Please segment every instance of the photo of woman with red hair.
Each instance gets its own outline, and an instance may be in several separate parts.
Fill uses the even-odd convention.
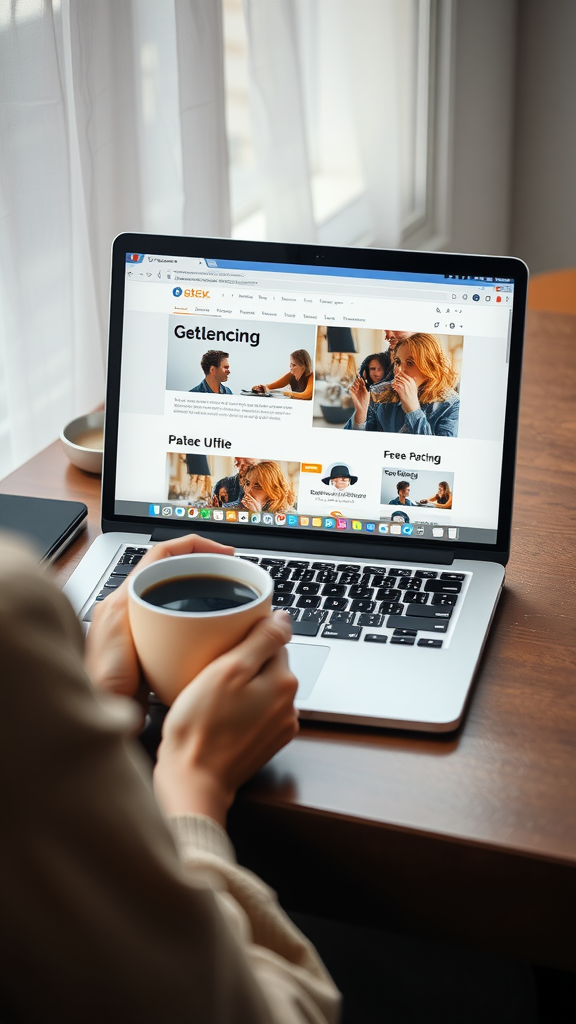
[[[296,493],[292,485],[276,462],[272,461],[261,461],[250,467],[247,472],[244,481],[244,495],[239,506],[252,512],[295,512]]]

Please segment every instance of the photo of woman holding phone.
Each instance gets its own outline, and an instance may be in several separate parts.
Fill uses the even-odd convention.
[[[395,350],[393,363],[394,375],[390,385],[377,394],[368,390],[362,377],[358,376],[350,389],[355,412],[345,425],[345,429],[457,437],[460,399],[455,389],[458,378],[435,335],[417,332],[399,343]]]
[[[239,506],[252,512],[295,512],[296,493],[292,485],[276,462],[270,461],[262,461],[250,467],[247,472],[244,481],[244,495]]]

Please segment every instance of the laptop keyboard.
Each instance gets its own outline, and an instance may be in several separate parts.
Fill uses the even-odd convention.
[[[293,636],[322,637],[329,639],[425,647],[437,649],[445,645],[450,626],[463,599],[466,583],[472,574],[420,568],[244,555],[239,558],[258,564],[269,573],[274,581],[273,608],[285,610],[292,617]],[[94,608],[119,586],[139,562],[149,548],[127,546],[124,550],[82,620],[91,621]]]

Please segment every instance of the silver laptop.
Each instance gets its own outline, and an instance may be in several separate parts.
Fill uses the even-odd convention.
[[[503,585],[509,549],[527,270],[522,261],[508,258],[129,234],[120,235],[113,244],[101,537],[97,538],[66,586],[67,594],[87,630],[94,609],[136,566],[151,543],[193,531],[235,546],[237,557],[259,561],[275,578],[275,606],[285,608],[294,619],[289,659],[300,683],[296,702],[302,718],[430,731],[450,731],[459,725]]]

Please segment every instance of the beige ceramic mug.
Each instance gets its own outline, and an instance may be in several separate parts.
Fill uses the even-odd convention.
[[[171,704],[184,687],[207,665],[239,643],[259,620],[271,613],[273,582],[269,574],[255,564],[232,556],[207,553],[175,556],[155,562],[130,575],[128,580],[129,612],[130,625],[138,656],[146,679],[154,693],[166,704]],[[220,611],[191,612],[174,610],[149,603],[141,596],[155,585],[182,577],[194,576],[219,577],[246,584],[259,595],[253,601]]]

